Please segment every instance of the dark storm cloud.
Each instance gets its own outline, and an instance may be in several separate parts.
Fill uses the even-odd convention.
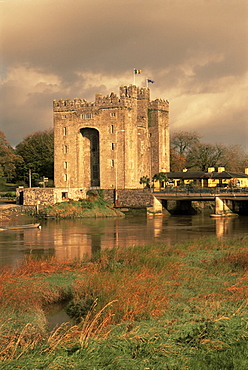
[[[199,119],[199,129],[205,125],[214,130],[215,104],[223,104],[223,93],[234,90],[236,94],[240,94],[244,87],[247,70],[247,26],[248,4],[246,0],[130,0],[123,1],[104,0],[63,0],[59,1],[41,0],[7,0],[2,3],[3,37],[2,47],[4,56],[2,68],[4,72],[3,89],[5,96],[4,108],[11,106],[14,97],[17,108],[9,114],[5,108],[0,129],[4,130],[15,144],[18,136],[13,139],[9,127],[24,125],[27,134],[39,129],[46,128],[47,120],[52,117],[51,103],[54,98],[80,97],[93,100],[95,92],[108,93],[114,89],[118,93],[118,85],[132,83],[132,68],[139,68],[143,70],[142,78],[136,80],[143,84],[145,77],[150,77],[156,81],[152,89],[152,94],[170,100],[172,109],[171,122],[172,130],[185,125],[185,129],[190,130],[190,124],[197,125]],[[231,109],[227,107],[230,111],[229,118],[225,116],[225,125],[231,133],[233,123]],[[239,99],[235,99],[235,109],[244,111],[244,106],[239,104]],[[202,107],[210,106],[204,119]],[[194,100],[187,100],[191,94]],[[12,93],[7,93],[11,87]],[[240,138],[243,145],[244,139]],[[230,99],[227,93],[226,99]],[[194,119],[190,118],[191,113]]]
[[[235,1],[237,9],[240,3],[240,9],[235,11],[232,1],[187,1],[187,7],[184,1],[120,1],[67,1],[14,1],[9,0],[8,4],[5,3],[5,26],[7,30],[4,40],[4,48],[5,58],[8,64],[25,63],[31,66],[40,68],[49,73],[57,73],[69,78],[76,70],[95,69],[107,73],[120,72],[124,69],[133,68],[133,60],[149,68],[163,69],[167,66],[179,65],[189,58],[194,56],[199,57],[201,53],[224,53],[235,46],[234,54],[238,52],[238,40],[241,48],[245,47],[242,23],[244,1]],[[6,24],[10,17],[13,22]]]

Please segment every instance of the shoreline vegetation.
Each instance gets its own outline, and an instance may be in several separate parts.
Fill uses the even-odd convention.
[[[93,191],[95,190],[89,190],[87,193],[87,198],[76,201],[70,200],[67,202],[63,202],[41,208],[38,215],[39,218],[79,218],[102,217],[124,217],[123,213],[116,209],[108,202],[103,198],[103,191],[101,190]]]
[[[38,211],[36,207],[32,206],[26,209],[26,210],[21,206],[14,204],[12,208],[10,202],[8,207],[4,207],[2,206],[1,210],[0,219],[11,219],[14,213],[16,216],[25,214],[33,217],[37,219],[51,219],[86,218],[109,217],[125,217],[124,213],[114,207],[102,197],[100,192],[89,191],[87,195],[87,199],[83,199],[76,201],[70,200],[52,205],[43,206],[38,209]],[[8,204],[7,201],[3,202],[4,206]]]
[[[163,244],[153,244],[122,249],[106,250],[85,260],[60,261],[53,258],[40,260],[30,257],[26,258],[16,269],[3,268],[0,273],[0,367],[9,370],[15,368],[26,370],[37,369],[91,369],[178,370],[188,369],[193,370],[220,370],[225,369],[244,370],[248,368],[248,312],[247,308],[248,296],[248,259],[247,242],[246,238],[229,240],[212,238],[203,238],[171,246]],[[47,312],[50,306],[56,303],[64,304],[67,313],[74,321],[65,323],[50,331],[47,322]]]
[[[40,209],[38,214],[38,218],[61,218],[59,219],[68,218],[79,218],[102,217],[124,217],[124,214],[120,211],[111,206],[111,205],[102,198],[98,196],[94,196],[87,199],[76,201],[69,200],[68,202],[57,203],[54,205],[44,207]]]

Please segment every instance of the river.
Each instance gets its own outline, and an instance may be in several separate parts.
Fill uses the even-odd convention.
[[[170,245],[191,239],[212,236],[216,236],[219,238],[225,238],[242,237],[248,234],[248,216],[241,216],[236,218],[224,219],[213,219],[208,216],[201,215],[187,216],[167,216],[152,218],[148,218],[144,215],[137,216],[127,216],[124,218],[110,218],[63,220],[49,220],[41,222],[41,229],[27,229],[2,231],[0,234],[0,266],[17,266],[26,255],[47,256],[54,256],[59,259],[68,259],[81,258],[87,254],[90,256],[95,253],[106,248],[114,248],[119,247],[124,248],[135,245],[142,245],[155,242]],[[25,223],[26,219],[21,221]]]

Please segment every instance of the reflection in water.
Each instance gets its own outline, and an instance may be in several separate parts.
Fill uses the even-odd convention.
[[[213,219],[209,217],[201,215],[194,216],[166,216],[154,218],[147,218],[144,216],[139,216],[113,219],[109,218],[103,219],[91,219],[65,220],[57,221],[55,220],[43,221],[41,230],[37,229],[15,230],[0,232],[0,264],[14,266],[22,259],[25,254],[36,255],[41,257],[54,256],[59,259],[67,259],[82,258],[86,255],[90,256],[97,253],[101,250],[108,248],[114,248],[119,247],[123,248],[135,245],[142,245],[155,242],[170,245],[190,239],[214,235],[218,237],[226,237],[243,236],[247,231],[247,225],[248,217],[240,217],[228,219]]]
[[[220,238],[228,234],[230,234],[233,227],[233,219],[223,218],[219,218],[221,219],[215,219],[216,225],[216,235],[219,239]]]

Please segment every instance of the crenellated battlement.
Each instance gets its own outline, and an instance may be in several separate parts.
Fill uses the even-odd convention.
[[[84,99],[75,98],[73,101],[69,98],[65,100],[62,99],[53,101],[53,108],[54,112],[67,111],[72,111],[77,110],[81,108],[98,107],[98,108],[125,107],[131,108],[136,100],[146,100],[150,101],[150,89],[146,87],[138,87],[134,85],[127,86],[120,86],[120,96],[112,92],[111,94],[104,96],[100,93],[95,93],[95,102],[89,102]]]
[[[150,89],[146,87],[141,87],[137,89],[137,99],[140,100],[146,100],[150,101]]]
[[[53,100],[53,108],[54,112],[65,111],[72,111],[76,110],[80,108],[87,107],[92,107],[96,104],[92,102],[89,102],[84,99],[74,98],[76,99],[72,100],[69,98],[65,100],[61,99],[57,101],[58,100]]]
[[[131,107],[131,101],[127,99],[124,99],[119,97],[114,93],[113,92],[109,95],[104,96],[103,97],[101,93],[97,93],[95,96],[95,104],[98,108],[102,108],[121,107]]]
[[[161,99],[157,99],[155,100],[150,102],[149,106],[149,110],[150,109],[158,110],[169,111],[169,101],[167,100]]]

